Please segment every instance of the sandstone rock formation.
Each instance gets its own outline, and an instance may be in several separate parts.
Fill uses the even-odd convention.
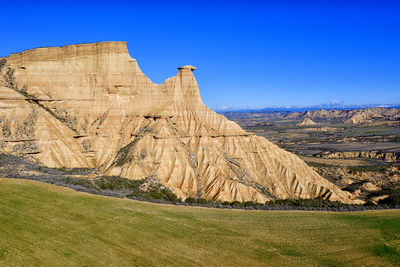
[[[298,126],[308,126],[314,125],[318,124],[316,123],[309,118],[304,118],[302,121],[296,124]]]
[[[368,122],[378,120],[400,120],[400,108],[392,108],[374,107],[376,108],[353,109],[349,109],[337,110],[333,109],[329,110],[325,110],[325,109],[309,111],[299,112],[291,112],[284,117],[287,119],[302,119],[306,118],[322,120],[327,121],[339,121],[343,122],[348,121],[348,123],[353,123]]]
[[[398,152],[385,152],[375,151],[371,150],[373,151],[347,151],[333,152],[327,151],[316,154],[313,156],[331,159],[350,158],[364,158],[379,159],[383,159],[387,161],[388,162],[393,162],[400,161],[400,153]]]
[[[368,123],[372,122],[372,116],[369,114],[362,112],[360,113],[354,114],[354,115],[349,118],[349,119],[344,122],[346,124],[355,124],[364,123]]]
[[[364,190],[371,191],[378,191],[382,188],[377,187],[377,186],[370,182],[368,182],[364,184],[363,183],[362,187]]]
[[[316,128],[302,128],[301,130],[305,132],[316,132],[320,133],[325,132],[331,132],[340,131],[344,130],[344,128],[340,128],[326,127],[318,127]]]
[[[244,131],[235,123],[207,108],[202,102],[192,66],[180,67],[176,76],[170,78],[161,84],[155,84],[142,73],[135,59],[130,57],[126,42],[101,42],[103,43],[71,45],[63,47],[38,48],[11,55],[0,60],[2,83],[0,90],[0,152],[28,155],[48,167],[94,168],[106,175],[116,175],[132,179],[153,178],[170,188],[179,198],[194,197],[225,201],[250,201],[263,202],[276,198],[312,198],[320,196],[332,200],[353,203],[350,193],[344,192],[320,176],[295,155],[281,149],[264,138]]]
[[[379,196],[372,198],[372,202],[376,205],[380,202],[379,201],[383,200],[389,197],[389,195],[381,195],[383,196]]]

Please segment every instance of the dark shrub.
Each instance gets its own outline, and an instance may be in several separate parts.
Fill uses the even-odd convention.
[[[203,205],[211,203],[212,201],[201,198],[200,197],[197,201],[198,203]]]
[[[192,204],[197,203],[197,199],[190,197],[186,199],[185,202],[186,203]]]
[[[254,206],[257,206],[258,204],[252,201],[247,201],[242,204],[246,207]]]

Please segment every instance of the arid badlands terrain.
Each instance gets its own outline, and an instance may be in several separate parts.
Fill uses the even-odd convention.
[[[400,108],[365,108],[363,109],[333,110],[318,110],[299,112],[281,111],[259,112],[228,112],[223,114],[236,122],[246,130],[265,137],[282,148],[296,154],[323,177],[327,179],[345,191],[352,193],[356,197],[372,204],[385,204],[398,205],[400,201]]]
[[[212,111],[203,104],[194,74],[195,66],[179,66],[177,75],[166,80],[161,84],[155,84],[142,73],[136,60],[129,55],[126,42],[104,42],[96,43],[32,49],[0,59],[1,82],[0,95],[0,144],[2,165],[0,171],[2,176],[27,178],[53,174],[58,171],[69,170],[70,179],[83,179],[94,186],[101,177],[118,177],[141,182],[140,190],[144,192],[156,188],[170,192],[183,200],[187,198],[204,199],[215,201],[250,201],[260,203],[276,199],[321,198],[346,203],[363,203],[357,194],[342,189],[324,177],[293,153],[287,151],[263,137],[242,129],[239,125]],[[365,118],[362,112],[354,121]],[[299,127],[309,127],[307,120]],[[253,126],[244,125],[248,131]],[[331,129],[320,129],[325,133]]]

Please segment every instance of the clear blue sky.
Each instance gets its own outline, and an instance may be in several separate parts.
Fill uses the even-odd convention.
[[[204,102],[211,107],[255,107],[318,104],[334,100],[340,100],[347,104],[400,103],[400,1],[301,1],[250,1],[111,1],[87,1],[83,4],[76,1],[63,1],[59,4],[43,1],[13,1],[0,3],[1,25],[0,56],[40,46],[58,46],[84,42],[113,41],[127,41],[131,56],[137,59],[142,70],[152,81],[159,83],[176,74],[178,66],[190,64],[199,68],[195,72]]]

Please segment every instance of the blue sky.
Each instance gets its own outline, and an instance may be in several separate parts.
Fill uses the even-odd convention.
[[[137,59],[142,71],[154,82],[161,83],[167,78],[176,74],[178,66],[190,64],[199,68],[195,72],[204,102],[213,108],[226,106],[243,108],[272,106],[309,105],[339,100],[347,104],[384,104],[400,103],[400,1],[301,1],[251,1],[146,1],[117,1],[87,1],[83,4],[77,1],[64,1],[58,4],[44,1],[2,1],[0,8],[2,25],[0,47],[0,56],[40,46],[59,46],[76,43],[106,41],[127,41],[131,56]]]

